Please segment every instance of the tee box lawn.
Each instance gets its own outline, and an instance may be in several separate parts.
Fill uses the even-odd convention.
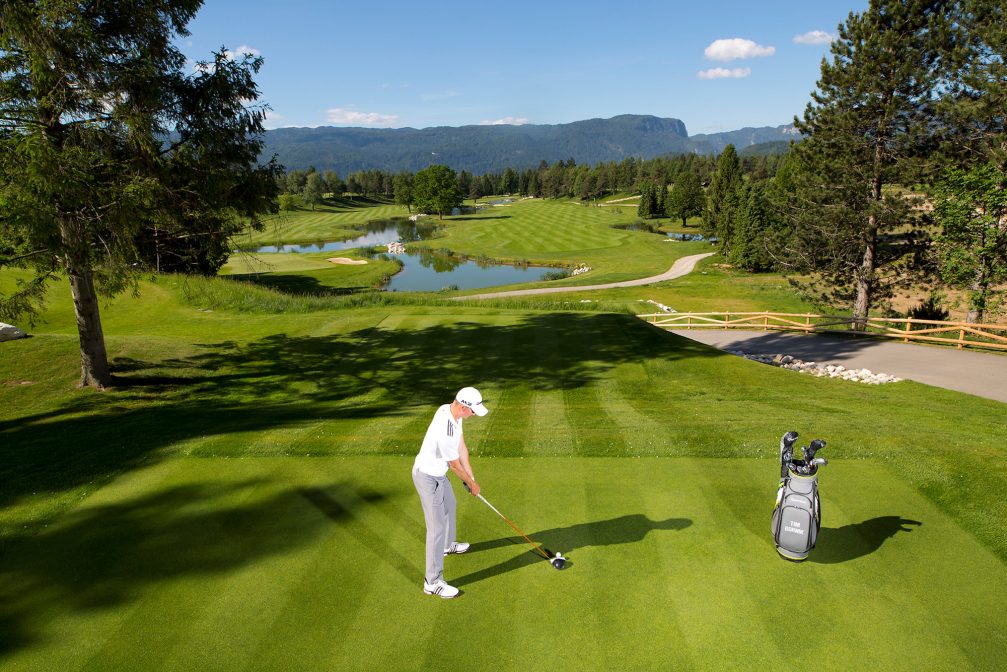
[[[0,670],[138,670],[525,669],[531,665],[585,669],[767,669],[798,656],[834,669],[996,669],[1006,642],[1003,404],[907,382],[877,387],[813,378],[735,358],[655,329],[629,315],[393,303],[353,309],[249,313],[202,309],[168,277],[105,307],[107,343],[122,386],[102,393],[73,390],[78,353],[68,301],[58,298],[32,339],[4,344],[0,368],[0,436],[4,453],[0,567]],[[570,567],[556,572],[483,504],[459,492],[459,528],[472,551],[447,558],[446,576],[464,592],[453,602],[423,595],[423,517],[409,475],[413,455],[433,411],[463,385],[481,387],[492,412],[465,425],[485,497],[539,542],[569,557]],[[820,473],[824,517],[819,546],[802,565],[777,558],[768,532],[778,473],[777,440],[789,428],[826,439],[831,464]]]

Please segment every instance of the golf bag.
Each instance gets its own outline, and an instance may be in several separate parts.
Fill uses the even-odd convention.
[[[791,431],[783,436],[780,444],[781,478],[772,517],[771,528],[777,551],[784,558],[795,561],[805,560],[816,544],[821,520],[821,507],[818,489],[817,474],[818,466],[828,462],[823,458],[815,458],[814,453],[825,445],[824,441],[816,440],[808,447],[802,448],[802,457],[795,460],[793,446],[798,437],[796,432]]]

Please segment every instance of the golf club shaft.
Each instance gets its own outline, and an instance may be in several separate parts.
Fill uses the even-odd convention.
[[[549,555],[544,552],[541,548],[526,535],[511,521],[498,510],[487,500],[479,493],[478,498],[484,502],[487,506],[506,522],[516,531],[541,555],[547,560],[550,560]]]

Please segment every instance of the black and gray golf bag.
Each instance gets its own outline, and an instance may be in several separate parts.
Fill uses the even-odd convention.
[[[821,520],[821,507],[818,489],[817,476],[818,466],[828,463],[823,457],[816,458],[815,453],[826,445],[824,441],[816,439],[807,447],[801,448],[802,457],[795,459],[793,446],[799,435],[792,430],[783,436],[780,443],[781,478],[772,517],[771,528],[777,551],[784,558],[795,561],[805,560],[816,544]]]

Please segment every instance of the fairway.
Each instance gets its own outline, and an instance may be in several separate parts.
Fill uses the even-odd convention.
[[[678,458],[486,458],[474,463],[486,496],[534,539],[569,556],[570,566],[559,573],[528,549],[501,520],[474,498],[461,496],[459,526],[472,551],[446,560],[446,575],[464,591],[460,599],[449,601],[422,595],[423,517],[409,477],[411,458],[333,458],[179,459],[124,475],[5,558],[0,588],[3,670],[139,670],[528,669],[530,660],[547,669],[579,660],[577,669],[768,669],[800,647],[801,655],[840,670],[994,669],[1005,644],[1007,572],[999,560],[881,465],[836,460],[821,476],[824,518],[819,545],[807,563],[793,564],[777,558],[767,529],[778,467],[774,460]]]
[[[120,384],[104,392],[74,389],[79,355],[71,306],[62,286],[31,339],[4,343],[0,363],[0,670],[423,670],[438,669],[517,670],[535,666],[601,669],[773,669],[796,651],[833,669],[994,669],[1004,645],[1007,539],[1004,535],[1004,404],[911,382],[872,386],[802,375],[738,358],[655,328],[629,314],[473,306],[383,295],[357,306],[307,302],[222,280],[195,282],[167,275],[102,307],[109,351]],[[570,559],[561,573],[513,539],[515,533],[481,502],[460,494],[460,529],[472,552],[447,559],[446,577],[464,592],[454,602],[422,595],[423,524],[409,469],[432,412],[460,387],[476,384],[492,412],[465,424],[465,434],[485,497],[534,538]],[[826,439],[829,464],[820,474],[824,519],[818,548],[803,565],[780,560],[772,547],[768,524],[777,486],[779,436],[790,429]],[[212,309],[191,293],[196,284],[217,293]]]

